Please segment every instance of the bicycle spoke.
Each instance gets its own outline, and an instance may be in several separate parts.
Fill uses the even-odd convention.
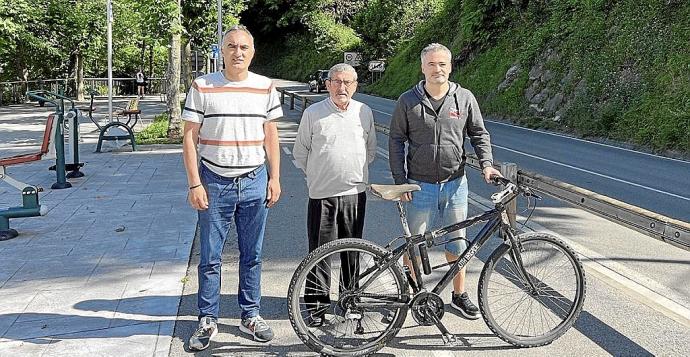
[[[299,308],[299,314],[291,314],[291,319],[295,317],[304,321],[298,325],[307,332],[298,336],[321,346],[329,346],[345,353],[378,346],[377,342],[388,336],[395,334],[398,330],[392,330],[393,321],[388,319],[389,311],[393,311],[394,320],[401,324],[400,315],[396,311],[406,311],[407,307],[402,299],[403,295],[403,286],[407,286],[402,273],[396,265],[390,265],[380,256],[363,249],[335,249],[315,258],[311,264],[304,266],[299,290],[299,301],[290,305]],[[321,317],[318,326],[309,326],[312,316]],[[331,300],[330,304],[318,301],[325,296]]]
[[[508,249],[502,250],[500,256],[492,257],[491,270],[482,273],[480,284],[483,294],[480,303],[490,326],[498,328],[497,333],[507,341],[514,343],[528,339],[535,339],[526,345],[538,345],[551,341],[556,338],[572,325],[574,312],[579,312],[582,301],[577,301],[577,296],[582,296],[583,292],[580,288],[582,279],[578,272],[579,266],[575,256],[560,244],[554,242],[552,238],[540,238],[523,240],[519,260],[511,258],[512,251]],[[516,261],[522,263],[531,285],[525,279]]]

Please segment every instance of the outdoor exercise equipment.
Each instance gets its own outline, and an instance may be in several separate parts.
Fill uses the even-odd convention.
[[[103,141],[124,140],[129,140],[132,146],[132,150],[136,152],[136,144],[133,129],[140,118],[141,111],[138,107],[138,99],[130,99],[126,107],[116,111],[110,115],[116,118],[102,127],[98,121],[93,118],[93,113],[96,109],[94,106],[94,99],[97,92],[93,90],[89,90],[90,100],[90,104],[87,109],[89,119],[96,125],[99,130],[99,137],[97,145],[96,152],[101,152],[102,145]],[[127,116],[127,120],[123,122],[118,118]]]
[[[35,100],[42,100],[46,103],[55,106],[55,112],[54,114],[56,127],[54,141],[56,160],[55,166],[50,168],[56,170],[57,181],[50,187],[53,189],[60,189],[73,187],[70,183],[66,181],[66,167],[64,139],[65,125],[64,100],[66,99],[72,102],[72,110],[77,111],[72,100],[56,93],[44,90],[28,91],[27,96]],[[73,141],[78,142],[78,137],[75,136]],[[76,171],[78,171],[79,163],[77,163]]]
[[[64,122],[68,131],[67,142],[67,152],[65,158],[65,170],[70,172],[66,173],[66,178],[74,178],[83,177],[84,173],[79,170],[85,165],[79,161],[79,119],[80,113],[74,102],[71,98],[67,97],[60,93],[50,92],[45,91],[45,93],[56,98],[61,100],[61,104],[64,115]],[[64,100],[70,101],[70,109],[64,114]],[[52,166],[49,169],[54,171],[56,166]]]
[[[2,241],[14,238],[18,235],[17,231],[9,227],[9,218],[15,218],[41,216],[46,214],[47,210],[39,204],[38,192],[42,192],[42,188],[24,183],[13,178],[7,174],[6,167],[10,166],[44,159],[52,156],[56,156],[56,145],[53,144],[63,138],[59,133],[59,128],[56,122],[56,114],[50,114],[47,120],[42,143],[39,152],[16,155],[10,157],[0,158],[0,181],[4,181],[22,192],[22,199],[23,203],[21,207],[11,207],[0,211],[0,241]]]

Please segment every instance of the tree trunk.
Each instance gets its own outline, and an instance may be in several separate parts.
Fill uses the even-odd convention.
[[[146,50],[146,43],[145,39],[142,39],[141,47],[140,62],[138,66],[138,68],[144,71],[144,67]],[[148,76],[151,76],[151,73],[149,72]]]
[[[191,85],[192,77],[192,72],[191,63],[192,57],[191,44],[188,38],[183,38],[184,44],[182,54],[181,70],[182,74],[182,83],[183,87],[181,91],[186,92]]]
[[[84,101],[84,60],[83,56],[81,52],[77,52],[76,55],[76,93],[78,101]]]
[[[154,77],[153,69],[154,55],[154,51],[153,53],[154,48],[154,44],[151,44],[151,46],[149,46],[149,67],[148,76],[150,77]]]
[[[171,23],[171,34],[169,54],[169,62],[167,72],[167,104],[169,120],[168,137],[171,139],[178,139],[181,135],[181,119],[180,96],[179,87],[180,89],[181,53],[181,22],[180,15],[181,13],[180,0],[177,0],[177,4],[174,17]]]
[[[29,71],[25,59],[26,54],[24,50],[24,46],[20,43],[17,47],[17,54],[15,58],[16,65],[17,71],[16,73],[19,80],[23,82],[20,87],[20,91],[19,93],[15,90],[15,86],[13,86],[11,102],[14,103],[20,103],[28,99],[23,95],[29,90],[28,85],[28,81]]]

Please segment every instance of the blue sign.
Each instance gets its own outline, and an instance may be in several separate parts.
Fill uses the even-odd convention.
[[[212,44],[211,47],[211,54],[212,58],[217,59],[219,58],[219,48],[217,44]]]

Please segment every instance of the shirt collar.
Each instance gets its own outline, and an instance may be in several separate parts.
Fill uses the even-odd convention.
[[[329,104],[333,107],[332,108],[338,112],[344,113],[348,111],[351,106],[351,102],[352,100],[349,101],[347,106],[345,110],[339,108],[334,102],[330,96],[329,95],[328,100]]]

